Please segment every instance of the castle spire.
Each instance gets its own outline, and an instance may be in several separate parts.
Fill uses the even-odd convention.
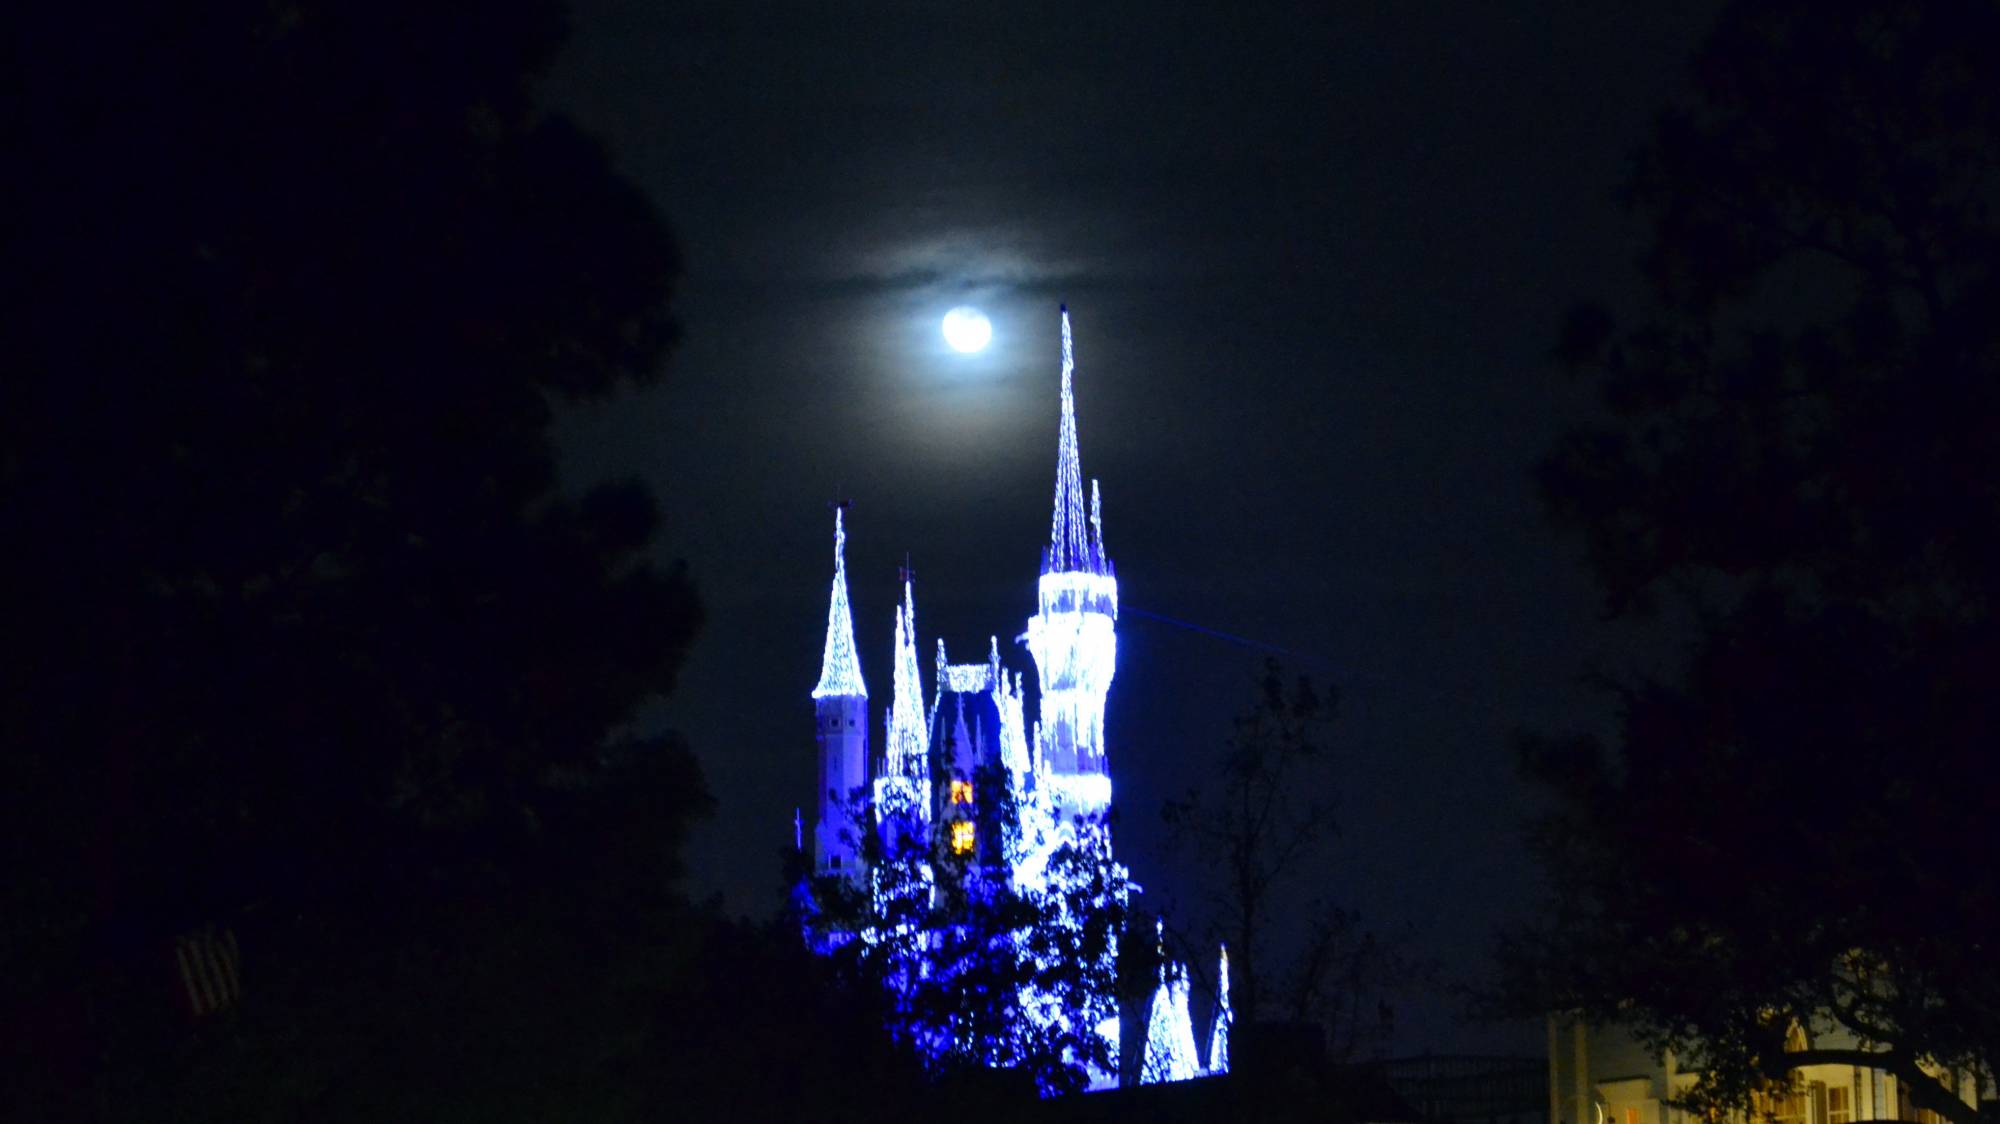
[[[1220,949],[1218,973],[1217,1007],[1212,1023],[1207,1069],[1210,1074],[1223,1074],[1229,1072],[1229,1038],[1234,1019],[1229,992],[1229,960],[1225,944]]]
[[[1156,940],[1160,958],[1159,981],[1151,1003],[1140,1077],[1141,1084],[1153,1084],[1193,1079],[1204,1075],[1196,1052],[1189,1009],[1185,968],[1166,957],[1162,926],[1156,921]]]
[[[868,697],[859,664],[851,617],[844,561],[845,538],[843,520],[845,503],[835,504],[835,565],[821,675],[812,695],[814,699],[830,697]]]
[[[889,711],[885,752],[885,775],[910,778],[928,785],[929,775],[927,724],[917,652],[912,584],[907,568],[904,574],[904,599],[897,611],[895,634],[897,652],[893,675],[893,695]]]
[[[1102,569],[1099,553],[1094,547],[1090,524],[1086,522],[1073,394],[1074,361],[1071,327],[1065,304],[1061,309],[1062,360],[1058,468],[1055,488],[1051,543],[1044,567],[1044,573],[1097,572]]]

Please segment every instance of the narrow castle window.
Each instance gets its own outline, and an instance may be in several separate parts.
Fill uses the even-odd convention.
[[[956,821],[951,826],[951,847],[955,854],[966,854],[972,851],[975,845],[975,825],[969,821]]]
[[[951,805],[963,805],[972,803],[973,797],[973,786],[969,781],[959,780],[952,780],[950,784],[949,797]]]

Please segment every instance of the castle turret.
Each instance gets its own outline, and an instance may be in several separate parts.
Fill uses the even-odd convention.
[[[855,645],[844,564],[843,504],[836,507],[834,572],[821,676],[813,691],[819,759],[818,816],[814,833],[815,869],[820,873],[855,877],[860,873],[858,827],[849,815],[855,797],[866,792],[868,759],[867,694]]]
[[[1104,734],[1104,707],[1115,669],[1117,598],[1115,571],[1103,548],[1100,496],[1093,481],[1086,515],[1073,396],[1073,347],[1067,307],[1062,310],[1061,415],[1051,540],[1040,571],[1038,613],[1027,622],[1026,640],[1039,673],[1041,753],[1051,809],[1060,818],[1076,815],[1097,816],[1108,809],[1111,797]]]
[[[1197,1056],[1188,1001],[1188,984],[1185,967],[1166,958],[1163,935],[1158,936],[1160,955],[1159,980],[1149,1010],[1147,1035],[1140,1076],[1142,1085],[1188,1080],[1205,1075]]]
[[[1233,1022],[1233,1012],[1230,999],[1229,964],[1226,946],[1220,948],[1217,981],[1217,1003],[1211,1027],[1210,1043],[1206,1069],[1208,1073],[1217,1075],[1229,1073],[1229,1040]]]
[[[899,830],[907,841],[920,845],[926,840],[930,818],[931,786],[928,730],[916,646],[913,595],[910,577],[904,574],[904,599],[897,611],[895,630],[896,657],[893,672],[893,695],[887,714],[882,760],[876,772],[875,791],[877,812],[889,842]]]

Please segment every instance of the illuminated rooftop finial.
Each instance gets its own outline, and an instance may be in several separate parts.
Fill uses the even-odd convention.
[[[1086,522],[1073,394],[1074,357],[1070,322],[1065,304],[1061,311],[1062,358],[1058,469],[1055,488],[1051,544],[1043,569],[1045,573],[1103,572],[1103,557],[1092,532],[1092,523]]]
[[[847,503],[835,503],[835,566],[821,676],[811,696],[815,699],[830,697],[868,697],[858,660],[851,617],[844,563],[844,533],[843,514]]]

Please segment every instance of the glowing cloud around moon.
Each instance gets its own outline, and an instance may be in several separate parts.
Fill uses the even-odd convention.
[[[942,333],[948,344],[959,353],[973,353],[982,350],[991,339],[992,327],[988,318],[976,309],[967,306],[955,307],[947,313],[942,322]]]

